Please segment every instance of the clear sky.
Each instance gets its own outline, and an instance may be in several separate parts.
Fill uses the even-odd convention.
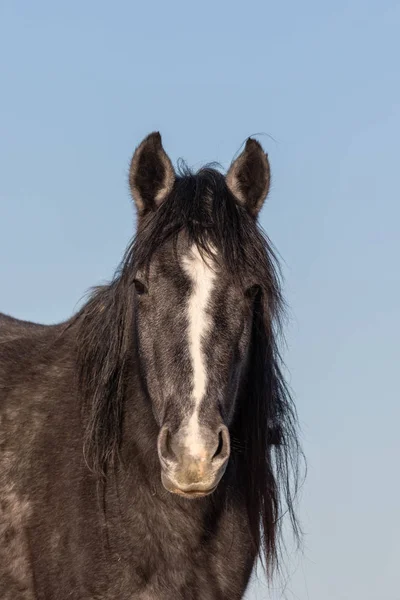
[[[291,311],[286,359],[300,415],[309,472],[300,503],[305,536],[303,553],[290,559],[286,597],[295,600],[400,600],[399,434],[400,238],[399,158],[400,142],[400,2],[391,1],[246,1],[158,2],[71,0],[67,2],[3,0],[0,5],[0,310],[19,317],[49,323],[65,319],[75,310],[88,287],[110,278],[133,232],[134,220],[127,185],[127,169],[134,146],[151,130],[161,130],[165,147],[174,162],[182,156],[194,167],[215,159],[227,167],[247,136],[258,133],[270,157],[274,185],[260,220],[284,259],[285,289]],[[250,600],[268,597],[261,576],[247,595]]]

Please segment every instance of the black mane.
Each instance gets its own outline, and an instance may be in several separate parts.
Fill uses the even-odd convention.
[[[284,312],[278,263],[268,239],[245,208],[239,205],[227,187],[224,176],[216,169],[207,167],[194,174],[185,168],[181,171],[168,198],[157,211],[144,216],[136,236],[130,245],[113,280],[109,285],[96,289],[86,304],[69,324],[76,329],[79,367],[79,386],[84,399],[84,412],[86,416],[85,455],[88,463],[98,477],[104,477],[118,455],[121,441],[128,366],[133,342],[133,323],[134,305],[132,283],[138,268],[147,267],[155,251],[168,240],[176,242],[182,230],[204,253],[215,247],[220,257],[235,276],[241,278],[250,271],[259,283],[253,327],[253,338],[249,371],[232,429],[233,443],[232,459],[237,469],[240,485],[229,493],[242,494],[245,498],[254,545],[265,558],[267,568],[272,569],[278,559],[281,518],[284,511],[289,512],[295,535],[299,533],[294,508],[294,499],[297,489],[299,448],[295,410],[282,374],[281,358],[278,346],[281,334],[281,320]]]

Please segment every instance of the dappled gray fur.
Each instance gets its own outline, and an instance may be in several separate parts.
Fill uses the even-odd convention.
[[[255,218],[270,184],[263,149],[250,143],[233,171],[235,185],[242,185],[238,199],[221,174],[213,169],[174,174],[158,135],[145,139],[132,163],[130,178],[140,217],[137,232],[111,284],[95,289],[83,308],[67,322],[54,326],[41,326],[0,315],[0,599],[14,600],[238,600],[243,597],[256,557],[262,556],[269,575],[277,564],[282,513],[287,510],[296,535],[298,528],[293,506],[296,485],[298,448],[295,412],[281,373],[278,340],[282,300],[274,255]],[[190,454],[180,457],[182,425],[192,408],[191,396],[193,368],[189,359],[187,303],[193,285],[182,267],[182,259],[194,244],[204,256],[215,259],[215,284],[207,308],[210,325],[202,342],[208,383],[199,418],[206,439],[215,439],[222,423],[230,437],[229,458],[218,476],[216,489],[192,499],[167,491],[160,480],[164,466],[156,449],[162,427],[168,427],[173,459],[190,460]]]

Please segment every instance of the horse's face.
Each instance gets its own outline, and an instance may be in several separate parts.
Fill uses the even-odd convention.
[[[170,491],[191,496],[209,493],[216,487],[225,470],[230,452],[230,444],[228,428],[233,416],[238,389],[250,342],[252,297],[245,288],[239,285],[218,261],[218,257],[202,256],[197,247],[181,242],[177,254],[169,244],[155,254],[146,275],[138,273],[136,281],[137,307],[136,312],[137,334],[141,362],[147,389],[153,405],[153,412],[160,427],[158,450],[164,486]]]
[[[202,496],[211,493],[217,486],[226,469],[230,453],[229,427],[234,414],[236,400],[245,368],[251,336],[252,310],[257,281],[239,281],[226,266],[216,250],[202,252],[181,232],[175,245],[167,241],[154,252],[148,268],[136,273],[136,306],[135,317],[137,341],[143,380],[152,404],[159,431],[157,446],[163,484],[168,491],[189,497]],[[153,208],[161,193],[169,195],[174,178],[169,172],[170,164],[157,139],[153,137],[145,141],[134,156],[131,171],[131,183],[140,212],[146,205],[146,194],[149,189],[144,187],[139,197],[139,177],[132,169],[143,175],[144,166],[152,171],[155,188],[150,197]]]

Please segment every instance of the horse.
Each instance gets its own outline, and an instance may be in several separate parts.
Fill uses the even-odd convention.
[[[109,284],[94,288],[76,313],[62,324],[42,325],[0,315],[0,597],[4,600],[232,600],[243,598],[256,561],[260,558],[269,578],[280,564],[283,513],[288,513],[293,531],[299,535],[295,501],[300,450],[296,409],[284,377],[280,347],[284,304],[279,264],[273,249],[257,218],[270,188],[269,158],[258,141],[251,137],[225,174],[214,163],[194,172],[183,163],[176,171],[164,149],[159,132],[148,135],[134,151],[129,172],[129,183],[137,214],[137,230]]]

